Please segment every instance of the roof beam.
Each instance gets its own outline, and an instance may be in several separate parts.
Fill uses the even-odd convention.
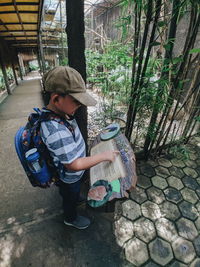
[[[24,28],[23,23],[20,16],[18,8],[16,4],[16,0],[14,0],[12,1],[15,9],[15,13],[17,13],[17,16],[21,25],[23,31],[26,38],[26,41],[29,42],[27,38],[26,33]]]
[[[4,25],[3,26],[6,30],[6,32],[9,32],[9,29],[8,28],[2,20],[0,18],[0,25]],[[15,39],[17,41],[14,35],[13,36]]]
[[[27,5],[38,6],[39,4],[40,3],[33,2],[17,2],[17,5],[24,5],[29,6]],[[14,4],[11,2],[7,3],[0,3],[0,6],[11,6]]]
[[[28,13],[33,14],[38,14],[38,11],[24,10],[19,10],[18,13],[23,14],[30,14]],[[16,14],[16,11],[0,11],[0,14]]]
[[[17,40],[18,45],[19,44],[23,43],[27,43],[28,46],[28,44],[27,40],[24,39],[25,40]],[[50,39],[47,41],[53,43],[58,43],[59,40],[52,39],[54,40]],[[28,39],[29,42],[32,43],[37,43],[37,39]],[[13,42],[13,44],[16,43],[14,40],[7,40],[5,41],[12,44]]]
[[[21,23],[19,22],[3,22],[5,23],[0,22],[0,25],[21,25]],[[23,25],[37,25],[37,22],[23,22]]]
[[[25,37],[25,35],[5,35],[2,37],[7,38],[21,37]],[[35,34],[37,35],[27,35],[27,37],[36,37],[39,35]],[[27,31],[26,32],[27,34]]]
[[[7,29],[9,30],[4,30],[0,31],[1,33],[14,32],[23,32],[23,30],[11,30]],[[26,32],[37,32],[37,28],[36,30],[26,30]],[[5,37],[6,37],[6,35],[2,35]]]

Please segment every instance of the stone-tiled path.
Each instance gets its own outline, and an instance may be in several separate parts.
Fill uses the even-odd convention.
[[[143,266],[147,267],[164,266],[182,267],[186,266],[195,267],[200,267],[200,137],[194,137],[191,141],[187,148],[189,152],[189,160],[183,160],[167,155],[155,161],[142,162],[138,162],[138,181],[136,189],[130,193],[130,199],[117,202],[115,216],[114,231],[118,245],[123,248],[123,255],[127,262],[127,266]]]

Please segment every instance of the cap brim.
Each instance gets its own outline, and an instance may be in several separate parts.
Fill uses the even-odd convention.
[[[69,93],[69,95],[70,95],[77,100],[82,104],[86,106],[94,106],[98,103],[97,102],[91,95],[86,92],[84,93]]]

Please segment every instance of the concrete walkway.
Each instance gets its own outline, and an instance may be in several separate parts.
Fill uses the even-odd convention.
[[[85,231],[73,229],[64,225],[61,208],[61,200],[55,187],[45,190],[31,187],[20,165],[14,149],[14,136],[17,129],[26,122],[27,118],[33,107],[41,107],[40,88],[39,78],[32,79],[33,73],[16,88],[12,95],[8,97],[0,107],[0,176],[1,180],[0,195],[0,267],[20,267],[29,266],[38,267],[42,266],[47,267],[61,266],[73,267],[122,267],[141,266],[150,267],[163,266],[182,267],[186,266],[195,267],[200,267],[200,149],[200,137],[193,138],[191,142],[187,147],[189,154],[189,159],[183,160],[166,155],[155,161],[137,162],[138,180],[137,188],[130,193],[130,199],[122,200],[116,202],[115,212],[106,213],[96,209],[88,209],[84,205],[79,208],[81,214],[87,214],[93,221],[92,225]]]
[[[110,267],[123,265],[120,255],[121,250],[115,241],[112,229],[113,213],[103,213],[96,210],[89,210],[84,206],[80,207],[80,214],[87,214],[94,221],[90,228],[83,231],[70,228],[64,225],[61,208],[61,200],[56,187],[46,190],[34,188],[30,185],[19,163],[14,147],[14,136],[17,129],[26,122],[28,114],[31,112],[33,107],[41,107],[42,103],[40,96],[40,86],[39,79],[31,79],[35,75],[31,74],[26,80],[22,82],[4,102],[0,106],[0,177],[1,181],[0,194],[0,267],[23,267],[27,266],[40,267],[53,267],[58,266],[63,267],[106,266]]]

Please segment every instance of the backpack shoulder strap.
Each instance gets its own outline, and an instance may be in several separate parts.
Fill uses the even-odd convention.
[[[41,122],[44,121],[54,120],[55,121],[62,125],[64,125],[69,129],[73,136],[73,138],[75,138],[75,134],[74,129],[68,121],[64,118],[63,118],[57,114],[50,110],[47,111],[49,112],[42,112],[40,120]]]

